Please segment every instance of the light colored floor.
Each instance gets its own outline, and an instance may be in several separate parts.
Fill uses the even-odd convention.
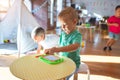
[[[17,56],[15,55],[0,55],[0,80],[21,80],[17,78],[12,75],[9,69],[9,65],[16,59],[17,59]]]
[[[95,34],[94,43],[90,43],[89,41],[85,41],[86,43],[84,48],[82,48],[81,53],[81,60],[86,63],[87,63],[90,69],[91,73],[91,80],[120,80],[120,38],[112,47],[112,51],[103,51],[103,46],[104,48],[106,41],[109,39],[105,38],[106,36],[106,35],[104,36],[99,34]]]
[[[85,46],[86,47],[82,48],[80,55],[81,55],[81,60],[87,64],[88,64],[88,65],[90,69],[90,80],[120,80],[120,40],[111,48],[114,49],[110,52],[105,52],[102,50],[105,44],[106,40],[105,38],[104,40],[100,34],[95,34],[94,43],[90,43],[89,41],[85,41]],[[12,54],[6,55],[0,54],[0,80],[2,79],[3,80],[21,80],[17,78],[12,75],[9,70],[9,66],[14,60],[18,58],[17,53],[16,54]],[[86,74],[79,74],[78,78],[80,78],[77,80],[87,80],[86,78]],[[24,56],[24,55],[25,54],[21,55]],[[70,79],[72,80],[72,78]]]

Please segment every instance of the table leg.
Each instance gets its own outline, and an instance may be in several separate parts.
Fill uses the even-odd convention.
[[[66,78],[65,78],[61,80],[66,80]]]
[[[93,28],[90,28],[90,42],[95,42],[93,40],[94,36],[92,35],[94,35],[93,32]]]
[[[61,78],[63,79],[57,79],[60,80],[66,80],[66,78]]]
[[[78,80],[78,73],[74,74],[74,76],[73,80]]]

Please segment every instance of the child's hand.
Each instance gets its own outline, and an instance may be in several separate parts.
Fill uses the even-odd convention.
[[[44,52],[45,54],[49,54],[49,49],[45,49]]]
[[[45,54],[49,54],[49,49],[45,49],[44,52]]]
[[[49,49],[45,49],[44,53],[49,54],[54,54],[55,50],[55,47]]]

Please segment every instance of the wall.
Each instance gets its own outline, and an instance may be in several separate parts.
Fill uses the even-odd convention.
[[[95,13],[99,14],[103,16],[110,16],[114,14],[114,10],[117,5],[120,5],[120,0],[74,0],[74,3],[78,4],[82,6],[85,6],[87,10],[91,13]]]

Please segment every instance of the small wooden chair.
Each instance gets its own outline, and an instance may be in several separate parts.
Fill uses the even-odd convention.
[[[77,74],[74,74],[74,79],[72,80],[78,80],[77,77],[78,79],[78,74],[81,73],[87,73],[87,80],[90,80],[90,72],[89,68],[87,64],[83,62],[81,62],[81,64],[79,68],[79,70]]]

